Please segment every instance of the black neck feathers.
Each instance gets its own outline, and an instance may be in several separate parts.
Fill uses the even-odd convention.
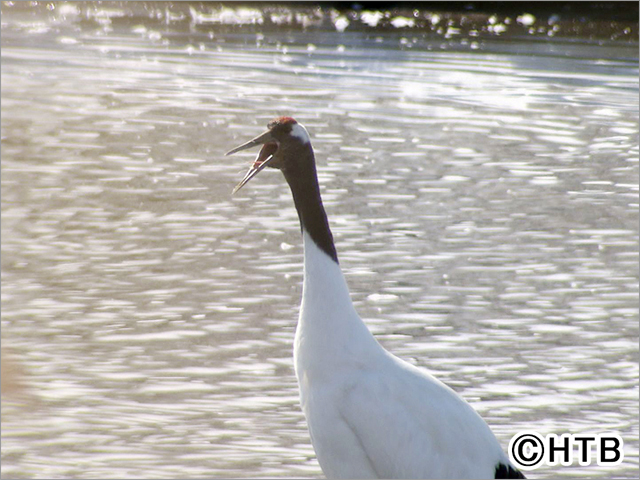
[[[298,157],[293,161],[289,162],[282,170],[292,192],[294,201],[298,214],[302,230],[307,232],[318,247],[338,264],[338,259],[333,238],[320,194],[314,155],[310,143],[298,144],[290,154]]]

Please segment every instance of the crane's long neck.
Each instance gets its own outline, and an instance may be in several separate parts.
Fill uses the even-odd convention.
[[[309,143],[301,154],[305,156],[305,160],[300,165],[283,171],[292,192],[294,201],[298,214],[302,231],[310,236],[314,243],[337,264],[338,260],[333,238],[321,197],[313,153]]]
[[[302,392],[310,379],[329,376],[353,357],[367,358],[367,352],[379,351],[380,347],[356,312],[351,300],[347,284],[339,265],[333,239],[320,195],[313,153],[309,143],[305,151],[299,152],[302,156],[296,166],[283,171],[292,191],[295,204],[300,220],[304,245],[304,273],[303,292],[294,350],[296,369]]]

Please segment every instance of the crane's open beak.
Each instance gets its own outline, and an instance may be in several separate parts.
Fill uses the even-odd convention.
[[[252,165],[240,183],[233,189],[232,194],[236,193],[241,188],[250,180],[269,164],[273,159],[278,146],[271,135],[271,132],[268,131],[255,138],[229,151],[224,155],[230,155],[235,153],[258,145],[263,145]]]

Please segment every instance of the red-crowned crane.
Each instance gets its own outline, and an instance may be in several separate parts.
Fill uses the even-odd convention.
[[[346,282],[338,262],[338,257],[320,193],[313,150],[307,130],[291,117],[280,117],[269,123],[266,132],[227,153],[227,155],[256,146],[262,146],[256,159],[243,179],[234,189],[234,193],[265,167],[280,169],[289,184],[300,221],[304,246],[304,276],[302,300],[294,345],[294,363],[300,390],[301,403],[320,466],[328,478],[365,478],[410,479],[525,478],[508,459],[490,428],[471,406],[450,388],[425,371],[395,357],[379,344],[354,309]]]

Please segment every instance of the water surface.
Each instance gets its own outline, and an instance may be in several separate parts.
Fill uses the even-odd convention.
[[[2,9],[2,345],[21,368],[29,400],[3,399],[2,476],[9,478],[118,478],[321,477],[298,401],[291,350],[301,291],[302,253],[298,222],[286,184],[277,171],[266,171],[233,197],[229,194],[253,158],[253,151],[226,158],[222,153],[261,132],[273,116],[288,114],[307,126],[315,148],[323,197],[355,305],[380,342],[396,355],[430,370],[470,401],[491,426],[504,447],[516,432],[530,428],[543,434],[617,432],[625,439],[625,463],[615,467],[545,467],[531,477],[636,478],[638,459],[638,44],[518,40],[451,43],[394,32],[381,34],[233,28],[221,31],[201,20],[175,26],[141,18],[115,25],[108,9],[87,18],[27,17]]]

